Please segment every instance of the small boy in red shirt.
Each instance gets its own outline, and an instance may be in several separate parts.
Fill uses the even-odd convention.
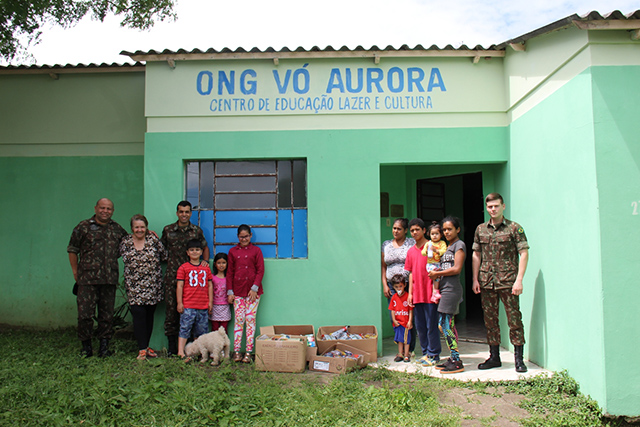
[[[201,266],[200,258],[203,251],[201,242],[195,238],[187,242],[187,251],[190,261],[181,265],[177,272],[177,310],[180,315],[180,327],[178,341],[178,356],[185,358],[184,348],[193,328],[194,339],[206,333],[208,328],[208,316],[213,310],[213,277],[210,269],[207,265]]]
[[[408,331],[412,328],[413,318],[413,309],[408,302],[408,294],[406,291],[406,283],[402,274],[396,274],[391,279],[391,283],[396,292],[392,297],[390,301],[389,308],[395,333],[394,340],[398,345],[398,353],[393,362],[401,362],[404,358],[404,362],[410,362],[410,351],[411,335]]]

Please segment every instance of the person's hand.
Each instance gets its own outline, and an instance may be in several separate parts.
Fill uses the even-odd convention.
[[[383,291],[386,298],[391,298],[391,294],[390,289],[388,285],[383,283]]]
[[[255,302],[258,296],[257,292],[250,290],[248,294],[248,298],[250,302]]]
[[[148,234],[150,234],[154,236],[159,239],[159,237],[155,231],[151,230],[147,230]]]
[[[212,314],[213,310],[213,305],[214,304],[210,303],[208,309],[208,313],[211,314]]]
[[[228,295],[227,298],[229,304],[233,304],[235,299],[235,297],[232,293],[231,295]]]
[[[412,296],[412,294],[410,291],[408,294],[407,300],[409,307],[414,307]]]
[[[476,280],[478,279],[474,279],[473,282],[472,286],[472,290],[475,294],[479,294],[480,292],[480,286],[478,281]]]
[[[429,272],[428,275],[431,279],[434,279],[440,276],[440,274],[438,274],[438,270],[433,270]]]
[[[517,279],[512,288],[512,294],[518,296],[522,294],[523,292],[523,288],[522,281]]]
[[[181,314],[184,312],[184,305],[182,303],[178,303],[177,306],[177,312]]]
[[[208,268],[209,264],[208,261],[203,259],[203,261],[202,259],[199,266],[203,267],[207,266]]]
[[[399,326],[399,322],[395,320],[393,322],[393,327],[395,327]]]
[[[407,324],[406,329],[412,329],[412,322],[410,319]]]

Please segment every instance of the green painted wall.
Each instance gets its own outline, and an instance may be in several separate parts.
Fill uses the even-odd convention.
[[[582,391],[596,399],[606,408],[605,335],[602,322],[603,311],[599,208],[599,191],[595,168],[596,161],[590,72],[586,71],[570,81],[511,125],[510,193],[507,197],[507,217],[521,223],[525,230],[531,247],[529,265],[524,282],[524,291],[521,300],[527,343],[525,350],[532,361],[553,370],[567,369],[570,374],[579,381]],[[503,344],[509,341],[504,330]]]
[[[380,192],[382,188],[401,191],[408,183],[391,184],[392,174],[381,171],[381,164],[390,163],[428,164],[435,161],[445,163],[482,163],[505,162],[507,153],[507,128],[465,128],[459,129],[406,129],[384,130],[235,132],[201,133],[148,133],[145,144],[145,212],[154,212],[150,227],[157,229],[175,220],[175,204],[183,195],[184,159],[225,159],[306,158],[308,171],[308,224],[309,258],[304,260],[266,260],[265,291],[258,316],[258,325],[279,324],[312,324],[316,327],[333,324],[372,324],[380,328],[382,319],[388,322],[388,314],[381,312],[382,298],[380,279]],[[392,201],[403,201],[403,196],[394,194]],[[413,206],[406,211],[409,216],[416,210]],[[397,141],[402,141],[402,150],[398,150]],[[447,145],[447,150],[438,151],[438,147]],[[162,340],[159,332],[153,339]],[[386,176],[383,186],[380,175]],[[400,171],[394,167],[390,172]]]
[[[640,240],[640,143],[638,139],[637,110],[640,93],[640,66],[621,66],[617,67],[592,67],[592,82],[596,164],[600,219],[599,224],[601,232],[596,244],[601,244],[602,286],[601,296],[603,309],[604,335],[604,355],[607,367],[605,383],[607,411],[613,414],[640,415],[638,400],[640,393],[640,371],[629,367],[629,363],[639,358],[640,317],[636,302],[640,300],[640,287],[638,283],[638,267],[640,263],[640,252],[637,247]]]
[[[130,216],[143,210],[143,142],[145,129],[144,108],[144,73],[140,72],[112,73],[60,74],[57,81],[45,74],[2,75],[0,79],[0,130],[0,220],[4,225],[0,233],[3,278],[0,287],[3,297],[0,307],[0,323],[46,327],[72,326],[77,322],[76,301],[71,292],[73,280],[66,250],[72,229],[78,222],[91,216],[97,199],[108,196],[116,203],[114,219],[127,228]]]
[[[143,178],[142,168],[143,161],[141,156],[118,156],[114,157],[60,157],[0,158],[0,181],[3,187],[0,199],[0,222],[5,224],[0,232],[0,240],[4,242],[0,247],[3,276],[0,287],[3,296],[0,311],[0,323],[45,327],[73,326],[77,321],[76,301],[71,291],[74,282],[66,250],[73,227],[79,222],[93,215],[93,208],[100,197],[109,197],[114,201],[115,207],[114,219],[127,229],[130,217],[136,213],[142,212]]]

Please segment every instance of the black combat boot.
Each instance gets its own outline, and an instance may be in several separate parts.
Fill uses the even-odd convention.
[[[514,346],[514,352],[515,368],[516,372],[521,373],[527,372],[527,368],[523,361],[523,345],[516,345],[518,346]]]
[[[109,340],[105,338],[104,338],[100,340],[100,345],[98,353],[98,357],[108,357],[112,355],[113,354],[108,348]]]
[[[172,335],[167,337],[168,339],[168,351],[167,349],[168,356],[174,356],[178,354],[178,337],[174,335]]]
[[[92,345],[91,339],[87,340],[82,341],[82,348],[80,353],[81,357],[87,358],[93,356]]]
[[[478,364],[478,369],[483,370],[490,369],[502,366],[500,356],[499,349],[499,345],[490,345],[490,356],[485,362]]]

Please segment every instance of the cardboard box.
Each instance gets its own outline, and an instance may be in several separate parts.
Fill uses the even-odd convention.
[[[313,325],[274,325],[272,326],[265,326],[260,328],[260,333],[273,335],[277,334],[296,335],[301,336],[308,335],[312,335],[315,339],[315,329]],[[317,355],[317,343],[315,347],[307,346],[307,355],[306,360],[309,361],[315,356]]]
[[[370,356],[369,354],[346,344],[340,342],[329,347],[327,351],[330,351],[336,349],[350,351],[355,354],[359,354],[358,359],[345,358],[339,357],[327,357],[319,355],[315,356],[309,363],[309,370],[341,374],[348,372],[353,369],[367,367],[367,360]]]
[[[378,337],[377,328],[373,325],[369,326],[349,326],[348,333],[363,334],[373,334],[376,338],[363,339],[359,340],[322,340],[321,337],[324,334],[329,335],[345,326],[324,326],[319,328],[317,334],[316,341],[318,349],[317,350],[318,354],[324,354],[333,345],[337,344],[339,342],[346,343],[350,346],[367,353],[367,363],[373,363],[377,361]]]
[[[263,371],[288,372],[304,372],[306,367],[307,341],[305,337],[301,336],[291,336],[291,339],[285,340],[266,340],[256,339],[255,346],[255,369]],[[270,339],[275,335],[266,334]]]

